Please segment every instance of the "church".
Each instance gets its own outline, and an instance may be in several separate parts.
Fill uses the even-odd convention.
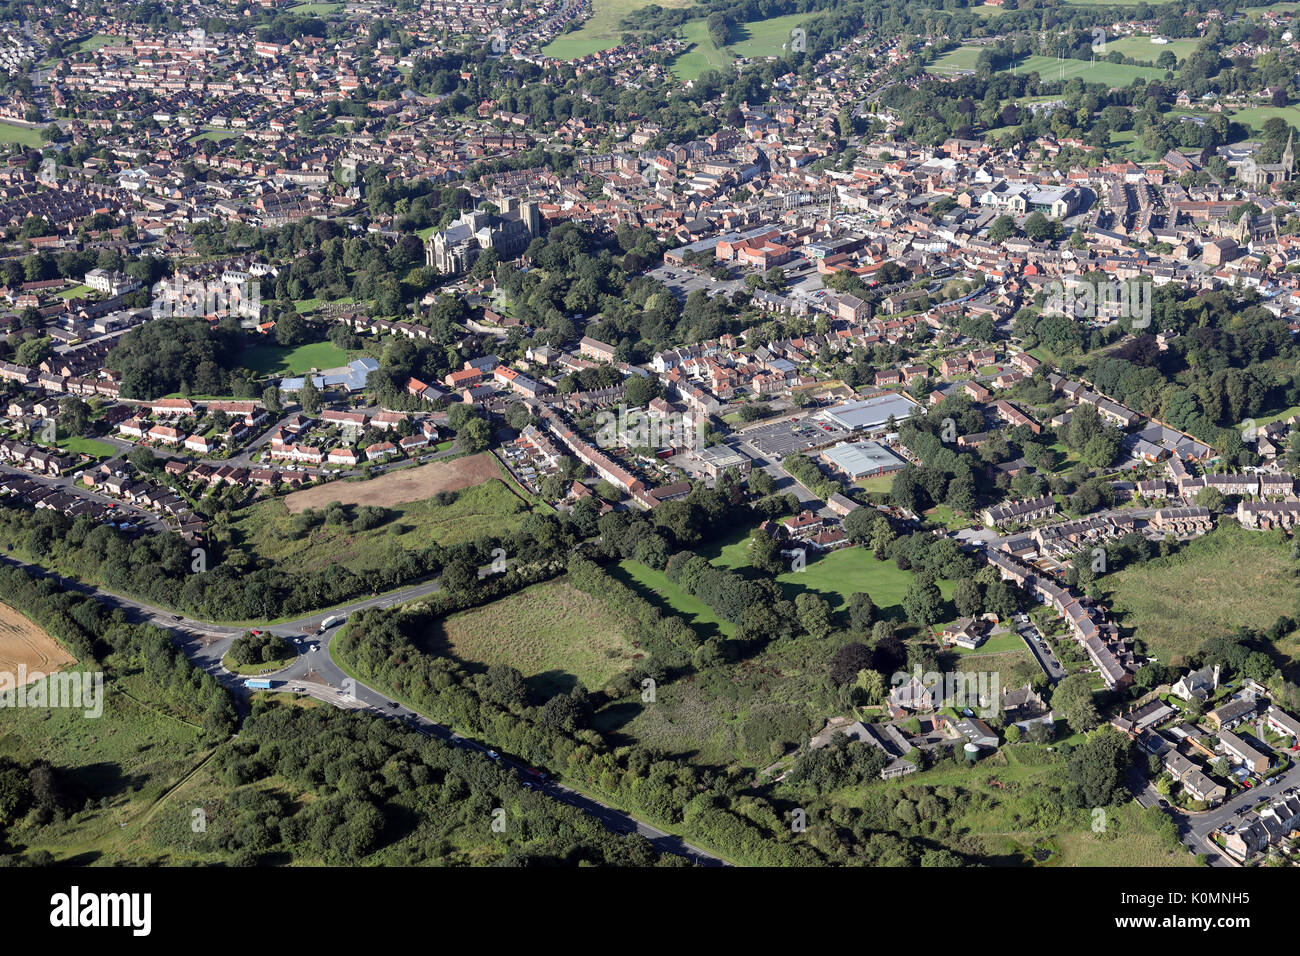
[[[1239,176],[1246,185],[1258,189],[1265,189],[1273,183],[1290,181],[1294,168],[1293,134],[1289,136],[1279,163],[1273,164],[1265,164],[1257,163],[1252,155],[1243,160],[1238,169]]]

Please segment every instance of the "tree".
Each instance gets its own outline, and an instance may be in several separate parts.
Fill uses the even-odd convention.
[[[999,243],[1018,234],[1013,217],[1004,214],[996,218],[989,226],[988,236],[989,242]]]
[[[855,642],[841,646],[832,656],[829,667],[829,678],[835,685],[842,685],[855,681],[860,672],[871,668],[874,656],[872,649],[864,644]]]
[[[1052,709],[1064,716],[1071,730],[1077,733],[1090,731],[1098,725],[1100,718],[1094,701],[1089,676],[1079,672],[1064,678],[1057,686],[1052,696],[1051,703]]]
[[[316,386],[313,375],[309,374],[304,377],[304,382],[297,394],[297,399],[305,414],[313,416],[320,414],[323,403],[323,396],[320,389]]]
[[[85,434],[89,427],[90,415],[90,408],[83,400],[70,395],[59,402],[59,416],[68,436],[79,436]]]
[[[854,592],[849,596],[848,608],[849,626],[852,631],[863,633],[869,633],[875,616],[875,607],[870,595],[864,592]]]
[[[798,595],[795,600],[796,614],[801,627],[811,636],[817,638],[825,637],[830,631],[832,626],[831,611],[828,603],[818,595],[811,592],[805,592]]]
[[[1067,765],[1069,781],[1065,793],[1067,802],[1079,807],[1101,807],[1113,804],[1127,795],[1122,778],[1128,764],[1131,743],[1128,737],[1108,727],[1103,727],[1088,736],[1085,742],[1073,751]]]
[[[953,600],[958,614],[964,617],[973,617],[979,614],[983,603],[983,594],[978,584],[972,578],[964,578],[958,581],[954,589]]]
[[[262,392],[262,402],[269,415],[278,417],[283,411],[279,387],[275,385],[267,385]]]
[[[943,599],[938,587],[924,575],[918,574],[913,577],[903,601],[903,607],[909,622],[920,628],[927,629],[942,618]]]
[[[490,424],[480,417],[475,416],[465,423],[463,427],[457,432],[456,443],[458,449],[467,452],[476,452],[485,450],[490,446],[492,437]]]

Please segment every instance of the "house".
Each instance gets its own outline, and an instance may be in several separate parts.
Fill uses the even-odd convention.
[[[1257,701],[1247,698],[1243,698],[1229,701],[1205,715],[1216,730],[1230,729],[1256,713]]]
[[[1228,730],[1220,730],[1218,736],[1220,744],[1225,754],[1236,764],[1244,766],[1253,773],[1265,773],[1269,767],[1269,760],[1267,756],[1261,753],[1236,734]]]
[[[1285,795],[1273,801],[1253,818],[1237,825],[1231,834],[1224,834],[1224,847],[1227,854],[1239,861],[1244,861],[1274,845],[1300,828],[1300,795]]]
[[[996,621],[995,616],[992,621],[986,618],[961,618],[946,627],[942,633],[941,637],[944,643],[961,647],[968,650],[974,650],[986,641],[990,635],[993,625]]]
[[[1290,737],[1300,742],[1300,720],[1275,706],[1271,706],[1266,714],[1267,726],[1276,733],[1284,737]]]
[[[1220,667],[1216,664],[1212,667],[1206,667],[1196,671],[1192,671],[1180,678],[1171,689],[1172,693],[1180,699],[1186,701],[1194,699],[1204,701],[1211,697],[1218,686],[1219,682]]]

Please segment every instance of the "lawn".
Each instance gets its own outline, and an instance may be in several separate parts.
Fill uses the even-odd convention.
[[[0,144],[8,144],[29,147],[40,147],[45,141],[41,129],[25,127],[6,122],[0,122]]]
[[[1297,564],[1290,557],[1291,546],[1280,532],[1255,532],[1243,529],[1233,521],[1223,520],[1214,532],[1195,540],[1175,555],[1121,570],[1100,579],[1105,595],[1103,602],[1111,606],[1120,623],[1146,645],[1149,653],[1174,666],[1199,648],[1207,638],[1227,634],[1239,627],[1270,628],[1280,615],[1297,615]],[[1293,680],[1300,665],[1300,654],[1291,653],[1290,662],[1284,665]]]
[[[96,34],[79,44],[78,49],[82,52],[92,52],[105,46],[125,43],[124,38],[100,34]]]
[[[756,57],[781,56],[790,42],[792,30],[813,18],[813,13],[797,13],[739,25],[733,32],[732,39],[727,48],[742,58]]]
[[[57,293],[58,296],[64,298],[84,297],[94,292],[91,288],[83,284],[79,284],[61,291]]]
[[[245,349],[241,356],[243,366],[262,375],[301,375],[314,368],[320,370],[336,368],[346,365],[348,358],[347,352],[327,341],[311,343],[293,348],[270,344],[258,345]]]
[[[329,15],[343,8],[345,4],[341,2],[306,2],[296,4],[289,9],[293,12],[305,15]]]
[[[634,11],[650,4],[648,0],[593,0],[593,14],[578,30],[561,34],[541,51],[544,55],[564,60],[576,59],[617,46],[625,30],[620,25],[623,18]],[[689,6],[693,0],[658,0],[658,5],[667,8],[676,8]]]
[[[593,690],[603,687],[612,678],[633,666],[635,660],[644,656],[632,646],[614,614],[562,578],[531,587],[484,606],[449,616],[441,622],[441,633],[433,638],[429,650],[447,652],[462,660],[487,665],[505,664],[517,668],[545,696],[570,689],[576,681]]]
[[[118,448],[112,444],[94,439],[83,437],[68,437],[58,441],[57,444],[60,449],[73,454],[83,454],[98,458],[110,458],[117,454]]]
[[[498,478],[456,492],[454,502],[440,506],[432,498],[386,508],[392,517],[378,527],[363,531],[353,531],[348,523],[318,525],[299,538],[293,531],[294,520],[282,499],[262,501],[240,511],[231,528],[235,544],[251,549],[289,571],[320,570],[336,563],[353,571],[399,566],[409,551],[419,551],[434,543],[449,545],[469,541],[493,533],[504,533],[518,526],[528,510],[527,505]]]

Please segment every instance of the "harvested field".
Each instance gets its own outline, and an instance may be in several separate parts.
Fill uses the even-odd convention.
[[[47,675],[75,662],[75,658],[51,636],[27,618],[9,606],[0,604],[0,671],[14,675],[15,682],[21,666],[25,667],[29,683],[38,676]]]
[[[391,472],[369,480],[360,482],[338,481],[292,493],[284,499],[290,513],[296,514],[311,508],[324,508],[333,502],[384,507],[426,499],[442,491],[454,491],[479,484],[489,479],[501,477],[501,472],[494,456],[487,452],[448,461],[439,461]]]

